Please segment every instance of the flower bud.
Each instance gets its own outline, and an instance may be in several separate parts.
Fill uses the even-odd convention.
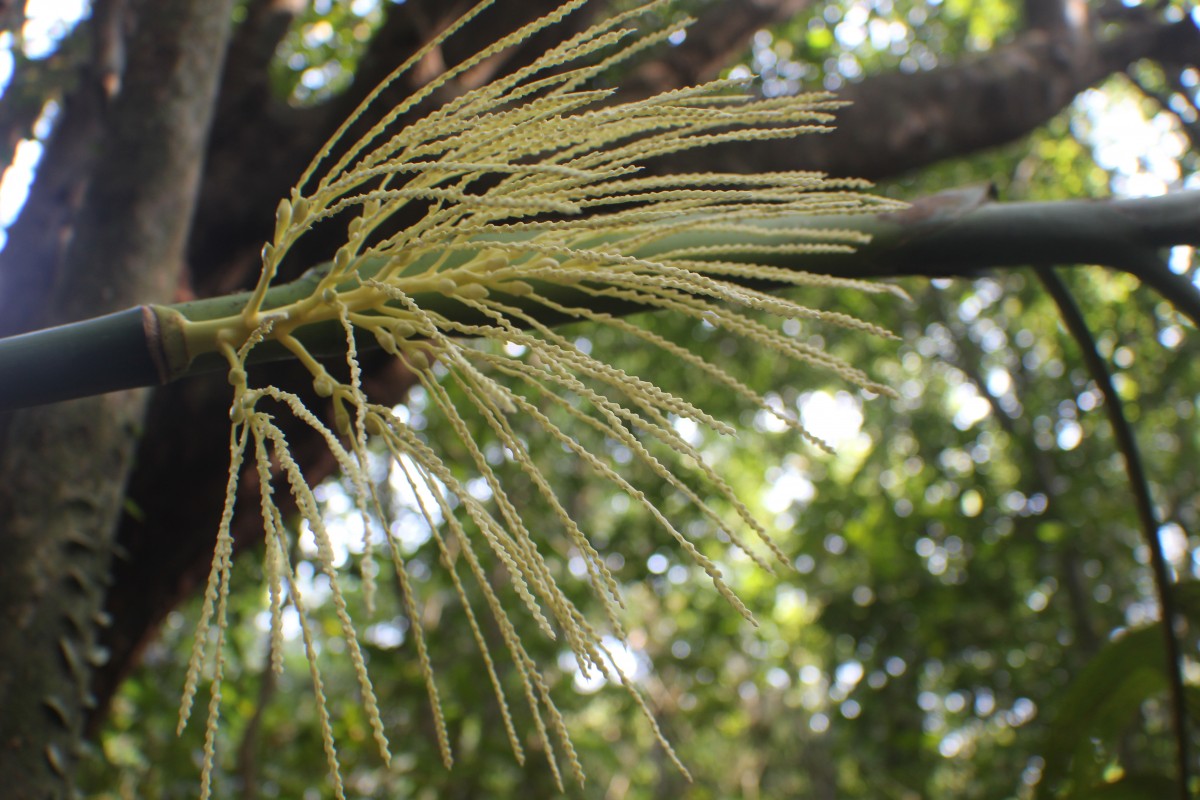
[[[322,374],[314,379],[313,384],[314,391],[321,397],[331,397],[335,389],[335,384],[331,377],[327,374]]]
[[[277,244],[282,242],[291,224],[293,216],[293,211],[292,206],[288,199],[284,198],[280,200],[277,208],[274,240]]]

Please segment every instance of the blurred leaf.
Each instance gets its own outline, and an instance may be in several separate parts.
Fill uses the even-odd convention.
[[[1172,595],[1178,610],[1190,623],[1200,626],[1200,581],[1185,581],[1172,586]]]
[[[1166,668],[1162,626],[1155,624],[1129,632],[1106,645],[1071,683],[1061,699],[1049,729],[1044,753],[1045,764],[1042,782],[1039,786],[1041,796],[1067,773],[1069,767],[1076,782],[1097,770],[1098,766],[1089,755],[1094,752],[1093,741],[1112,742],[1127,727],[1146,700],[1166,690]]]
[[[1150,798],[1166,798],[1174,795],[1176,791],[1176,784],[1171,778],[1163,775],[1148,773],[1126,774],[1116,781],[1108,782],[1072,793],[1063,800],[1146,800]]]

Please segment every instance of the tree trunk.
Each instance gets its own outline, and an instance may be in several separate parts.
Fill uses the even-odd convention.
[[[5,558],[0,561],[0,781],[6,797],[27,800],[67,797],[87,708],[95,704],[90,689],[93,668],[107,659],[96,636],[110,573],[114,532],[147,397],[137,390],[19,412],[7,420],[0,472],[0,529],[4,536]],[[143,0],[105,5],[106,11],[123,15],[128,31],[124,71],[107,82],[101,135],[92,172],[44,315],[47,322],[62,322],[122,308],[149,298],[169,299],[174,292],[193,208],[231,13],[232,0]]]

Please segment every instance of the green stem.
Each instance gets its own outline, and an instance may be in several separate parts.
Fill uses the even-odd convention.
[[[951,277],[974,276],[985,270],[1066,264],[1103,265],[1133,274],[1161,294],[1200,328],[1200,289],[1168,269],[1161,251],[1176,245],[1200,245],[1200,190],[1133,200],[994,203],[984,189],[965,189],[921,198],[903,212],[855,216],[794,216],[757,223],[774,229],[841,228],[870,234],[871,242],[852,253],[789,255],[750,253],[741,257],[749,261],[844,278],[878,279],[905,276]],[[228,368],[217,349],[222,340],[238,344],[249,334],[244,313],[251,292],[167,306],[145,306],[106,317],[0,340],[0,410],[173,381],[184,376]],[[310,300],[331,269],[329,264],[311,270],[292,283],[271,287],[261,296],[263,313]],[[338,354],[345,345],[345,335],[336,319],[286,328],[314,356]],[[651,258],[670,249],[741,244],[735,233],[697,231],[669,237],[644,248],[635,255]],[[597,298],[569,287],[538,285],[538,292],[565,306],[588,306],[614,315],[643,309],[637,304]],[[484,323],[475,309],[448,296],[433,292],[414,294],[418,306],[466,324]],[[549,325],[565,322],[564,316],[523,298],[499,296]],[[269,340],[252,352],[250,363],[292,358],[290,351]],[[456,252],[437,264],[442,272],[460,266],[470,255]],[[405,270],[414,274],[432,265],[422,259]],[[380,264],[359,272],[365,278],[385,267]]]
[[[0,339],[0,408],[16,408],[165,382],[161,351],[154,344],[159,340],[158,321],[154,306],[138,306],[133,308],[72,324]]]
[[[1077,343],[1086,366],[1104,398],[1104,407],[1124,462],[1143,536],[1150,553],[1151,567],[1160,607],[1161,624],[1163,629],[1168,682],[1176,747],[1176,774],[1178,797],[1182,800],[1190,798],[1190,742],[1183,660],[1177,624],[1183,621],[1173,594],[1171,573],[1159,535],[1160,524],[1154,505],[1150,486],[1133,429],[1123,409],[1123,404],[1114,384],[1107,364],[1100,354],[1094,338],[1078,305],[1061,279],[1048,267],[1038,267],[1037,274],[1058,307],[1065,327]]]

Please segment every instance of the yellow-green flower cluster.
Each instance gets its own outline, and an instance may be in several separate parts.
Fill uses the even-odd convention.
[[[471,434],[468,416],[484,421],[586,565],[587,579],[607,610],[606,627],[621,636],[619,585],[604,560],[541,471],[517,423],[532,422],[597,476],[625,490],[711,578],[719,592],[749,620],[750,614],[726,584],[719,569],[606,455],[585,449],[573,431],[592,431],[622,446],[766,568],[762,549],[784,564],[786,558],[730,487],[671,422],[683,418],[724,434],[733,429],[684,398],[581,350],[544,320],[576,318],[622,331],[813,438],[754,390],[703,357],[620,316],[629,309],[662,309],[706,322],[786,357],[831,370],[864,389],[887,392],[857,369],[776,329],[764,317],[813,319],[878,335],[887,332],[843,314],[807,308],[754,286],[838,286],[877,292],[881,287],[785,269],[777,258],[850,249],[864,240],[860,233],[804,225],[803,216],[886,210],[888,203],[852,192],[863,184],[800,172],[658,175],[645,169],[656,158],[721,142],[744,143],[824,131],[837,104],[825,94],[755,100],[725,80],[614,105],[611,91],[588,88],[611,66],[667,39],[673,30],[638,33],[635,25],[665,3],[650,2],[577,33],[516,72],[465,92],[409,122],[436,95],[457,92],[463,74],[578,11],[587,0],[574,0],[451,68],[397,105],[357,141],[347,145],[343,136],[377,96],[484,9],[483,2],[405,62],[340,129],[279,208],[274,239],[264,248],[262,277],[238,321],[219,335],[234,387],[231,471],[225,511],[184,700],[183,725],[194,695],[211,626],[216,624],[216,658],[204,771],[207,797],[222,676],[221,656],[231,565],[230,526],[238,476],[248,459],[259,477],[276,670],[284,601],[299,611],[337,797],[343,794],[321,680],[282,517],[273,497],[273,482],[285,483],[312,531],[377,742],[386,760],[389,747],[354,628],[338,585],[328,530],[274,415],[291,413],[323,437],[354,489],[366,533],[364,563],[371,563],[372,520],[386,520],[368,471],[369,454],[385,452],[417,501],[481,652],[516,758],[524,759],[500,676],[462,579],[474,581],[498,629],[556,777],[560,754],[580,782],[582,771],[549,690],[486,573],[480,550],[491,552],[543,634],[566,642],[584,674],[595,671],[625,686],[658,730],[637,688],[620,671],[602,635],[558,585],[544,533],[529,531],[498,472]],[[357,349],[368,338],[404,362],[460,440],[454,444],[489,490],[486,502],[468,490],[440,452],[390,408],[372,402],[363,392]],[[316,224],[339,224],[349,216],[347,238],[311,293],[282,307],[264,308],[266,294],[295,243]],[[335,424],[328,426],[291,393],[251,385],[246,366],[249,353],[268,340],[281,343],[309,369],[316,392],[332,400]],[[397,544],[386,529],[378,531],[396,571],[435,716],[439,747],[448,766],[451,754],[414,590]],[[342,325],[349,379],[337,380],[303,343],[306,328],[320,322]],[[708,488],[703,495],[654,453],[669,452],[702,474]],[[363,568],[369,595],[373,571]],[[509,348],[478,347],[480,339]]]

